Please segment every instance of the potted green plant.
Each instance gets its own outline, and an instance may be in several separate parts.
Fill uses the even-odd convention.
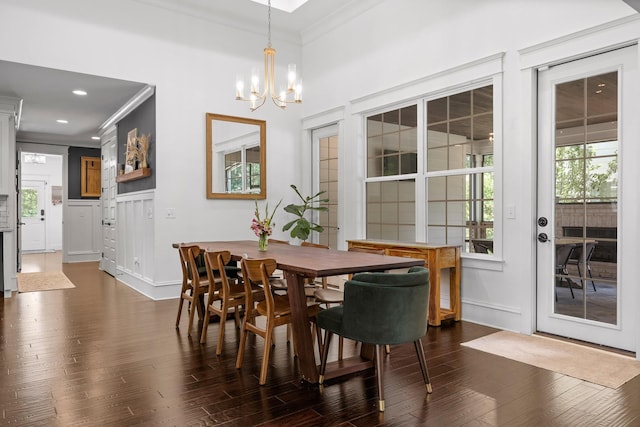
[[[296,218],[284,225],[282,230],[286,232],[291,229],[290,236],[305,241],[309,238],[311,231],[322,232],[324,228],[306,217],[307,211],[326,211],[329,209],[325,206],[314,206],[314,204],[321,203],[326,203],[330,200],[320,197],[327,191],[321,191],[312,196],[303,197],[295,185],[290,186],[296,193],[301,200],[301,204],[290,204],[283,208],[285,211],[296,216]]]

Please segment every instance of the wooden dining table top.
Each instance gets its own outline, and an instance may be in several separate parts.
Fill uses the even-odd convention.
[[[301,276],[309,278],[341,275],[369,271],[382,271],[392,269],[407,268],[413,266],[423,266],[425,262],[421,259],[356,252],[274,243],[269,244],[267,251],[258,251],[258,241],[244,240],[242,241],[213,241],[191,242],[187,243],[197,245],[202,249],[216,251],[229,250],[234,260],[239,260],[243,257],[254,258],[271,258],[275,259],[280,270],[291,272]],[[172,246],[177,247],[178,243]]]

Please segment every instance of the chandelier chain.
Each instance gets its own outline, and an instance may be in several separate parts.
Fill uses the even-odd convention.
[[[270,48],[272,47],[271,40],[271,0],[268,0],[268,47]]]

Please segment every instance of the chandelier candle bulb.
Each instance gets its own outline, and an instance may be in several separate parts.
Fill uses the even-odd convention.
[[[301,92],[302,94],[302,81],[301,81],[296,85],[295,89],[295,92],[294,99],[296,103],[301,103],[302,101]]]
[[[236,100],[240,100],[244,98],[244,82],[242,78],[238,77],[236,81]]]
[[[259,78],[258,73],[256,68],[255,67],[252,71],[251,80],[251,93],[254,94],[258,95],[259,93]]]
[[[288,64],[288,91],[290,92],[294,91],[294,89],[296,82],[296,65],[294,64]]]

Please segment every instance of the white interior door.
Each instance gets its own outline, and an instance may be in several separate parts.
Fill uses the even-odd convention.
[[[102,146],[102,157],[101,161],[102,167],[101,175],[102,187],[101,201],[102,209],[102,216],[103,246],[101,264],[101,269],[113,276],[117,275],[116,274],[116,202],[117,184],[115,180],[117,172],[117,135],[114,131],[105,137]]]
[[[539,73],[538,158],[537,329],[541,331],[631,351],[637,348],[639,328],[635,319],[639,298],[636,282],[640,269],[635,259],[638,232],[637,219],[638,207],[637,184],[640,180],[640,169],[636,164],[640,152],[637,121],[638,99],[637,45],[552,67]]]
[[[22,180],[21,193],[21,209],[20,213],[21,231],[21,248],[22,252],[32,251],[30,252],[45,251],[46,247],[46,240],[45,193],[45,181],[41,180]]]

